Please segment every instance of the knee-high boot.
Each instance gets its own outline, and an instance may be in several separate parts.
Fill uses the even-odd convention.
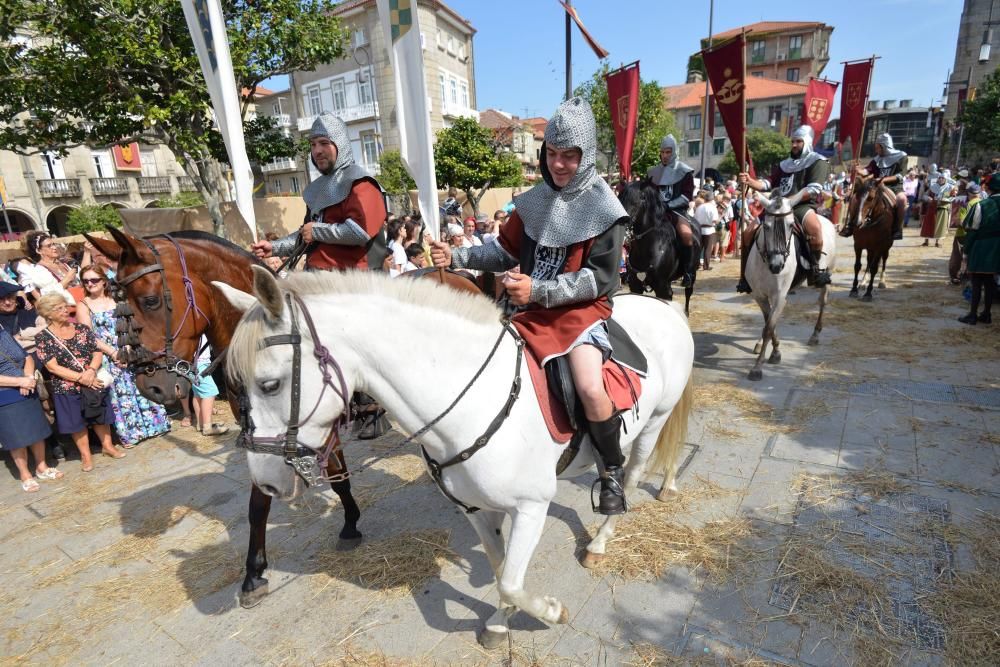
[[[588,422],[588,428],[592,443],[603,464],[605,473],[598,481],[601,487],[598,502],[594,510],[601,514],[608,515],[624,514],[627,510],[627,504],[624,495],[624,472],[623,467],[625,460],[621,450],[620,442],[622,419],[616,414],[609,419],[599,422]]]
[[[685,245],[682,240],[680,243],[679,241],[678,260],[679,264],[683,272],[681,284],[682,287],[690,287],[693,282],[694,271],[693,260],[693,250],[692,246]]]
[[[898,205],[894,207],[894,213],[892,227],[893,240],[903,240],[903,235],[902,230],[904,214],[900,214]]]
[[[752,292],[752,289],[747,281],[745,275],[747,262],[752,242],[749,244],[745,243],[741,243],[740,253],[740,276],[737,288],[737,293],[744,293],[748,294]]]
[[[831,283],[831,276],[829,270],[820,268],[820,261],[822,254],[822,248],[816,249],[812,244],[807,242],[805,246],[809,249],[810,259],[810,279],[812,287],[822,287]]]

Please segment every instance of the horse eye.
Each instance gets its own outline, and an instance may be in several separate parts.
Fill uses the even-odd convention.
[[[160,300],[159,296],[148,296],[142,298],[141,302],[143,309],[149,311],[156,310],[160,304]]]
[[[268,380],[260,383],[259,384],[260,389],[266,394],[273,394],[277,392],[280,386],[280,380]]]

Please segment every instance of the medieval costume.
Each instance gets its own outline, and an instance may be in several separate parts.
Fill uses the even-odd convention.
[[[694,197],[695,185],[692,167],[678,159],[678,143],[671,133],[661,141],[660,150],[671,149],[671,157],[668,162],[655,165],[648,170],[647,177],[651,184],[659,190],[661,199],[666,207],[669,219],[676,225],[690,224],[686,216],[690,203]],[[682,286],[690,286],[696,269],[697,257],[693,257],[692,246],[681,242],[679,246],[679,260],[684,272]]]
[[[1000,173],[994,173],[986,185],[990,196],[971,207],[963,223],[966,230],[965,241],[965,250],[968,257],[967,267],[972,283],[972,298],[970,306],[970,313],[959,320],[965,324],[991,323],[991,307],[997,291],[996,277],[1000,270]],[[977,314],[981,291],[985,291],[984,307],[982,313]]]
[[[907,154],[900,150],[895,149],[891,135],[887,133],[881,133],[876,140],[876,155],[862,172],[879,180],[882,186],[891,191],[894,196],[896,211],[893,219],[892,230],[894,240],[902,240],[902,227],[905,211],[898,202],[898,197],[903,191],[903,179]],[[851,219],[841,235],[850,236],[853,232],[854,221]],[[881,153],[877,150],[881,145]],[[905,208],[905,195],[903,205]]]
[[[309,138],[325,137],[337,147],[337,159],[331,172],[320,176],[306,187],[303,196],[308,208],[304,223],[313,222],[313,241],[306,253],[306,268],[310,270],[349,269],[381,269],[387,252],[384,226],[387,216],[383,188],[361,166],[355,163],[346,125],[343,120],[329,113],[324,113],[317,117],[312,127]],[[293,253],[301,235],[297,232],[272,242],[272,254],[285,257]]]
[[[578,345],[589,344],[601,349],[606,359],[613,356],[605,322],[611,315],[611,297],[620,287],[618,272],[628,215],[609,186],[600,178],[596,165],[596,127],[591,108],[580,97],[563,102],[548,124],[541,152],[543,182],[515,198],[515,209],[500,230],[496,243],[452,249],[452,268],[472,268],[501,273],[520,264],[520,272],[531,277],[530,303],[512,317],[528,348],[541,364],[567,354]],[[620,447],[621,416],[614,414],[609,420],[588,423],[589,433],[607,474],[601,479],[600,512],[615,515],[625,511],[623,492],[623,457]],[[545,158],[547,146],[578,149],[583,153],[575,176],[562,188],[555,185]]]
[[[922,219],[921,230],[921,236],[925,239],[924,246],[929,245],[929,240],[934,239],[938,241],[946,235],[950,218],[951,194],[955,184],[950,178],[950,171],[946,169],[938,173],[934,181],[930,183],[925,200],[925,214]]]

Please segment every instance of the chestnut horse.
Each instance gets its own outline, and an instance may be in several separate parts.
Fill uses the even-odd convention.
[[[855,224],[854,239],[855,258],[854,273],[854,281],[849,296],[857,298],[859,291],[859,272],[862,266],[861,253],[866,252],[868,282],[867,289],[861,301],[871,302],[875,276],[879,274],[879,289],[885,289],[885,267],[890,250],[893,244],[892,224],[895,213],[895,196],[886,188],[879,186],[874,179],[864,180],[859,176],[855,178],[848,210],[849,219]],[[881,262],[881,274],[878,270]]]

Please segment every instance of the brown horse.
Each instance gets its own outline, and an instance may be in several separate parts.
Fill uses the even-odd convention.
[[[142,347],[160,356],[136,370],[136,383],[141,393],[149,399],[175,409],[180,407],[174,386],[187,384],[190,379],[177,369],[177,361],[194,364],[200,338],[204,334],[217,354],[227,349],[241,314],[216,292],[211,283],[215,279],[247,291],[252,290],[250,266],[261,263],[250,253],[227,241],[205,232],[183,231],[142,240],[115,229],[110,229],[114,242],[87,235],[88,240],[104,254],[118,262],[116,281],[127,285],[126,292]],[[245,576],[239,595],[241,606],[254,607],[268,593],[268,581],[263,575],[266,568],[266,526],[272,498],[254,485],[251,489],[249,508],[250,535]],[[363,536],[357,529],[360,511],[351,491],[350,479],[330,482],[344,509],[345,523],[339,535],[341,548],[355,547]],[[342,455],[338,452],[338,462],[331,461],[328,472],[332,474],[346,469]],[[237,391],[229,391],[230,401],[235,413]],[[174,359],[165,358],[162,353],[169,348]],[[153,267],[162,265],[162,272]]]
[[[855,223],[854,240],[855,257],[854,280],[849,296],[857,298],[859,291],[859,272],[862,266],[861,253],[866,251],[868,283],[867,289],[861,301],[871,302],[875,276],[879,273],[879,266],[881,262],[881,273],[879,277],[879,289],[887,287],[884,280],[885,268],[890,249],[893,245],[892,228],[895,211],[895,196],[886,188],[876,183],[874,179],[863,180],[859,175],[854,181],[848,213],[849,220]]]

